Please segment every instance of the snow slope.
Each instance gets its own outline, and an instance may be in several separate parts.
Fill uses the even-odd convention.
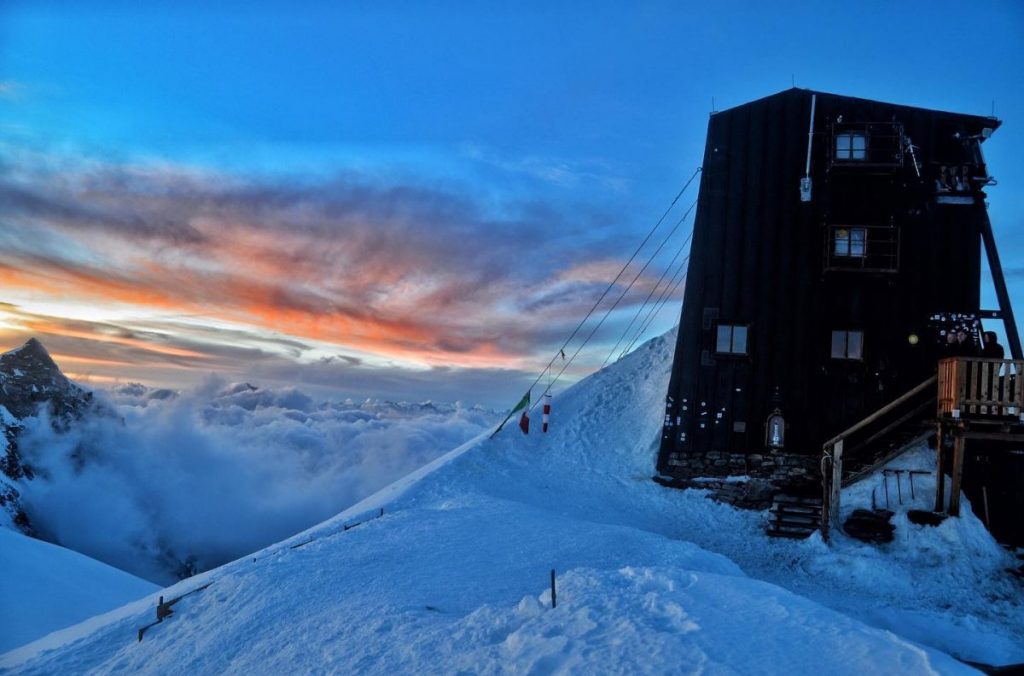
[[[158,589],[155,585],[68,549],[32,538],[6,528],[0,528],[0,651],[6,651],[53,632],[150,594]]]
[[[970,515],[927,532],[902,522],[896,544],[876,548],[840,538],[831,549],[819,541],[777,542],[763,537],[764,515],[709,502],[700,492],[665,489],[650,480],[674,338],[670,333],[555,398],[551,434],[524,437],[512,425],[492,441],[480,436],[321,525],[274,546],[165,590],[169,597],[213,583],[175,605],[175,615],[135,643],[135,630],[153,620],[154,596],[0,656],[0,667],[21,673],[141,671],[187,673],[295,672],[654,673],[957,673],[971,670],[945,653],[996,664],[1024,660],[1020,588],[1001,570],[1009,562]],[[558,570],[558,608],[549,608],[549,569]]]

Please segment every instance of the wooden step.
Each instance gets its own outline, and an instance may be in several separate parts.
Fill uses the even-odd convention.
[[[771,537],[780,537],[794,539],[805,539],[818,529],[820,524],[822,506],[821,498],[780,493],[773,496],[773,502],[769,510],[769,522],[766,527],[766,534]]]
[[[769,537],[778,538],[783,538],[797,540],[807,539],[814,531],[805,532],[805,531],[792,532],[778,529],[767,529],[766,533]]]
[[[770,521],[770,523],[781,525],[784,524],[805,527],[817,528],[821,521],[820,517],[806,516],[808,517],[799,517],[776,519]]]
[[[810,505],[791,505],[779,503],[774,503],[770,509],[771,512],[776,513],[816,514],[820,515],[822,509],[820,505],[816,506]]]
[[[801,534],[808,535],[816,530],[816,527],[810,527],[806,525],[773,524],[772,524],[769,524],[768,531],[783,532],[794,534]]]
[[[822,503],[822,499],[818,497],[797,496],[779,493],[773,497],[773,504],[791,504],[814,505],[820,506]]]

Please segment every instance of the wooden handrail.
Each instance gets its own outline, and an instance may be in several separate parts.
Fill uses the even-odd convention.
[[[877,410],[862,420],[842,432],[823,444],[823,448],[827,449],[839,441],[846,438],[853,433],[870,424],[915,396],[929,387],[937,384],[937,375],[934,375],[888,404]]]
[[[840,499],[841,489],[844,484],[843,477],[843,442],[848,436],[872,423],[927,389],[936,385],[938,381],[937,373],[828,441],[823,446],[822,471],[823,505],[821,520],[821,531],[824,542],[828,542],[832,528],[841,530],[838,520],[840,512]],[[907,421],[916,412],[911,412],[879,433],[876,437]],[[923,408],[919,406],[915,411],[919,412]]]

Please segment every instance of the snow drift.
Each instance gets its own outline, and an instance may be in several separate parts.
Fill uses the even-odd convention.
[[[67,549],[26,536],[6,528],[0,528],[0,651],[6,651],[53,632],[147,595],[157,590],[155,585]]]

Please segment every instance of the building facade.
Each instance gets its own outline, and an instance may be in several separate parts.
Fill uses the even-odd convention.
[[[736,474],[796,480],[815,476],[823,442],[934,374],[937,360],[952,348],[944,342],[964,328],[968,341],[978,341],[983,236],[991,236],[983,189],[990,183],[981,147],[1000,123],[994,118],[935,111],[793,88],[710,116],[682,315],[667,399],[658,468],[661,475],[679,478]]]

